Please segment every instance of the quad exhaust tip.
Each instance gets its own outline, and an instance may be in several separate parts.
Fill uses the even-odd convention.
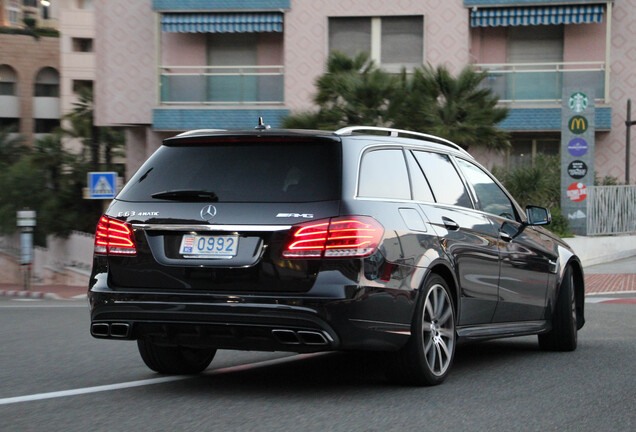
[[[111,337],[114,338],[127,338],[130,334],[131,326],[127,323],[93,323],[91,326],[91,334],[96,337],[100,337],[107,338]]]
[[[333,340],[329,335],[319,331],[300,330],[296,331],[289,329],[273,329],[271,333],[275,340],[284,345],[295,345],[318,346],[329,345]],[[93,323],[91,326],[91,333],[94,337],[103,338],[116,338],[121,339],[130,337],[131,333],[131,325],[128,323],[114,322],[116,323]]]

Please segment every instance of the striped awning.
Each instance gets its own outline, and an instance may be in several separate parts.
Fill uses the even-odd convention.
[[[245,33],[268,32],[283,32],[283,14],[278,12],[261,13],[166,13],[161,16],[162,32],[195,33]]]
[[[500,8],[481,8],[471,10],[471,27],[521,26],[536,25],[575,24],[592,23],[601,23],[604,10],[604,6],[600,5],[578,5],[576,6],[554,6],[532,7]]]

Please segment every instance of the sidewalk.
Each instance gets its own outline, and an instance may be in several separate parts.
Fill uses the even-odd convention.
[[[585,267],[586,294],[593,294],[636,293],[636,255],[625,259],[610,261],[612,262]]]
[[[32,285],[30,291],[25,291],[21,285],[13,284],[0,284],[0,297],[2,296],[37,299],[42,298],[58,300],[77,300],[86,298],[87,287],[79,286],[49,285]]]

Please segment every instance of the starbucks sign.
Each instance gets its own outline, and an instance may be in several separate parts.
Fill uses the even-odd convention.
[[[584,93],[580,92],[576,92],[569,97],[568,101],[568,105],[571,111],[576,113],[580,113],[586,110],[589,102],[588,97]]]

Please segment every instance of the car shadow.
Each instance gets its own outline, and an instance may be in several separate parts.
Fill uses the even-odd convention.
[[[203,395],[211,391],[217,396],[221,394],[234,395],[242,393],[252,395],[300,395],[325,393],[330,395],[335,390],[341,391],[370,392],[377,391],[377,387],[405,389],[414,387],[393,384],[387,379],[385,371],[389,367],[393,367],[385,354],[369,352],[337,352],[305,357],[291,357],[288,361],[257,367],[249,367],[223,368],[217,371],[212,367],[190,380],[175,382],[172,386],[185,386],[188,392],[199,392]],[[504,340],[462,344],[457,349],[452,370],[449,377],[455,382],[460,381],[467,375],[473,376],[480,371],[489,376],[503,366],[513,364],[520,366],[524,359],[545,355],[539,348],[536,339],[523,338],[519,340]]]

